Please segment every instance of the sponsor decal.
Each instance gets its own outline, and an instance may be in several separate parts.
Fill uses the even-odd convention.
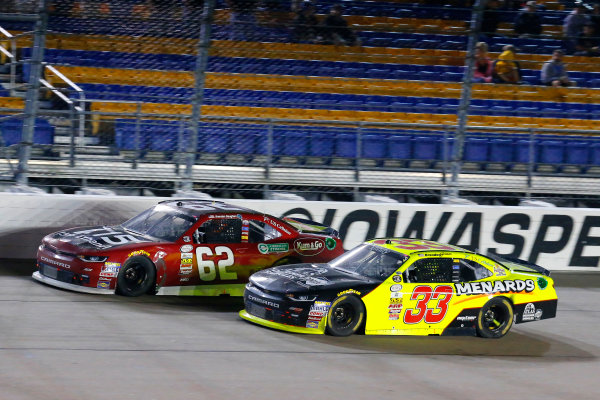
[[[193,258],[182,258],[181,261],[181,265],[192,265],[193,261]]]
[[[473,295],[486,294],[507,293],[532,292],[535,288],[534,280],[528,279],[526,280],[507,280],[491,282],[475,282],[459,283],[455,284],[455,289],[456,295]]]
[[[190,277],[180,277],[180,282],[188,282],[190,279]]]
[[[548,282],[545,278],[541,277],[540,276],[537,280],[538,286],[541,290],[543,290],[547,287],[548,283]]]
[[[306,324],[306,328],[311,328],[315,329],[318,328],[319,324],[320,323],[316,321],[312,321],[308,320]]]
[[[146,241],[145,239],[136,237],[132,235],[116,230],[111,227],[104,226],[104,227],[88,229],[70,232],[65,231],[56,233],[56,237],[71,239],[81,240],[98,249],[107,249],[115,246]]]
[[[144,250],[139,250],[129,253],[127,257],[131,257],[139,255],[143,255],[149,257],[150,259],[150,253]]]
[[[393,281],[397,283],[398,283],[402,282],[402,277],[399,275],[394,275],[392,278]]]
[[[308,288],[314,286],[320,286],[329,284],[330,282],[327,278],[320,276],[327,272],[327,268],[317,267],[297,267],[299,268],[287,269],[283,269],[283,270],[271,268],[265,270],[265,273],[284,277],[301,286]]]
[[[188,253],[193,251],[193,245],[184,245],[180,247],[180,252],[183,253]]]
[[[395,284],[391,286],[390,289],[391,292],[400,292],[398,291],[402,290],[402,285],[398,284]]]
[[[59,266],[63,268],[70,269],[71,267],[70,265],[65,263],[61,262],[51,259],[49,259],[43,256],[41,256],[41,260],[47,263]]]
[[[282,231],[287,234],[290,235],[290,231],[283,226],[282,224],[275,220],[266,216],[264,216],[263,219],[263,221],[275,227],[279,230]]]
[[[193,258],[193,253],[189,252],[183,252],[185,253],[181,253],[181,257],[182,261],[184,259],[188,259]],[[182,262],[183,264],[183,261]]]
[[[97,288],[104,289],[109,289],[110,287],[110,280],[99,280],[97,284]]]
[[[535,320],[540,320],[542,316],[543,312],[543,310],[541,309],[537,309],[535,313]]]
[[[83,271],[88,272],[90,272],[94,269],[90,268],[84,268]]]
[[[240,219],[243,217],[239,214],[212,214],[207,217],[210,219]]]
[[[100,277],[104,277],[113,278],[117,276],[119,271],[121,267],[121,263],[111,262],[105,262],[104,266],[101,268]]]
[[[243,231],[241,232],[249,232],[249,226],[242,226],[241,230]]]
[[[388,307],[388,315],[389,320],[398,320],[403,309],[402,299],[391,299],[391,303]]]
[[[338,293],[337,295],[338,297],[343,295],[346,294],[355,294],[359,296],[361,295],[361,292],[358,291],[354,289],[348,289]]]
[[[390,298],[390,304],[401,303],[403,302],[402,297],[394,297]]]
[[[183,236],[182,240],[186,243],[190,243],[191,242],[191,238],[188,236]]]
[[[243,220],[242,223],[243,226],[247,226],[249,225],[249,221],[247,220]]]
[[[506,276],[507,274],[505,269],[500,266],[496,265],[494,267],[494,274],[497,276]]]
[[[294,248],[296,252],[302,255],[307,256],[313,256],[317,255],[322,252],[325,247],[325,244],[323,240],[318,238],[312,239],[305,238],[303,239],[296,239],[294,242]]]
[[[529,303],[525,306],[522,317],[522,321],[531,321],[535,319],[535,311],[536,313],[535,307],[533,303]]]
[[[391,292],[390,294],[390,298],[393,299],[401,299],[403,295],[402,293],[398,292]]]
[[[267,300],[253,296],[254,295],[248,295],[248,299],[257,303],[258,303],[271,307],[275,308],[279,308],[280,306],[278,303]]]
[[[476,316],[459,316],[455,319],[458,321],[463,322],[471,322],[475,320],[476,318]]]
[[[287,243],[281,243],[267,244],[261,243],[259,244],[258,245],[258,250],[261,254],[280,253],[284,253],[289,251],[289,244]]]
[[[327,249],[329,250],[333,250],[336,248],[337,244],[336,240],[330,237],[327,237],[325,240],[325,244]]]
[[[399,320],[399,318],[400,314],[398,313],[390,313],[389,316],[389,320]]]
[[[179,270],[179,275],[187,275],[191,274],[193,270],[193,266],[190,264],[181,264]]]

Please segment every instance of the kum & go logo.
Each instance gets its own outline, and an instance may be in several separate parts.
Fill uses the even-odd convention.
[[[314,256],[322,252],[325,247],[325,243],[323,240],[315,238],[316,239],[297,239],[294,243],[294,248],[296,252],[302,255],[307,256]]]

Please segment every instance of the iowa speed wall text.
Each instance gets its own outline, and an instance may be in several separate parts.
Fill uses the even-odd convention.
[[[457,245],[485,253],[489,251],[527,260],[553,270],[600,270],[600,209],[538,208],[481,206],[462,206],[371,203],[314,202],[241,200],[224,200],[233,203],[277,216],[295,216],[311,219],[333,227],[341,233],[346,250],[366,240],[376,237],[411,237],[429,239]],[[68,227],[118,224],[165,198],[117,196],[37,195],[8,194],[0,194],[0,258],[34,258],[39,242],[45,234]]]

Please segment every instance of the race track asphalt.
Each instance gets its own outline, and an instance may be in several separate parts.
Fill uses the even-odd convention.
[[[338,338],[326,336],[289,334],[256,326],[241,320],[236,314],[243,306],[239,298],[187,298],[148,296],[135,299],[74,293],[43,285],[32,280],[33,262],[0,260],[0,400],[193,399],[407,399],[558,399],[597,400],[600,396],[600,274],[556,275],[559,297],[557,318],[514,326],[505,338],[494,340],[471,337],[413,337],[357,336]]]

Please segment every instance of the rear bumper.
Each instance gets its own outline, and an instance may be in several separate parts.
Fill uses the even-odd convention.
[[[271,321],[254,316],[250,314],[244,310],[239,312],[240,317],[246,320],[269,328],[281,330],[294,333],[313,334],[324,334],[325,330],[325,322],[326,318],[323,318],[319,324],[318,328],[308,328],[284,324]]]
[[[32,278],[40,282],[56,287],[73,291],[92,294],[115,294],[114,289],[107,289],[88,287],[82,286],[60,281],[55,279],[50,278],[43,275],[38,271],[37,271],[32,274]]]

